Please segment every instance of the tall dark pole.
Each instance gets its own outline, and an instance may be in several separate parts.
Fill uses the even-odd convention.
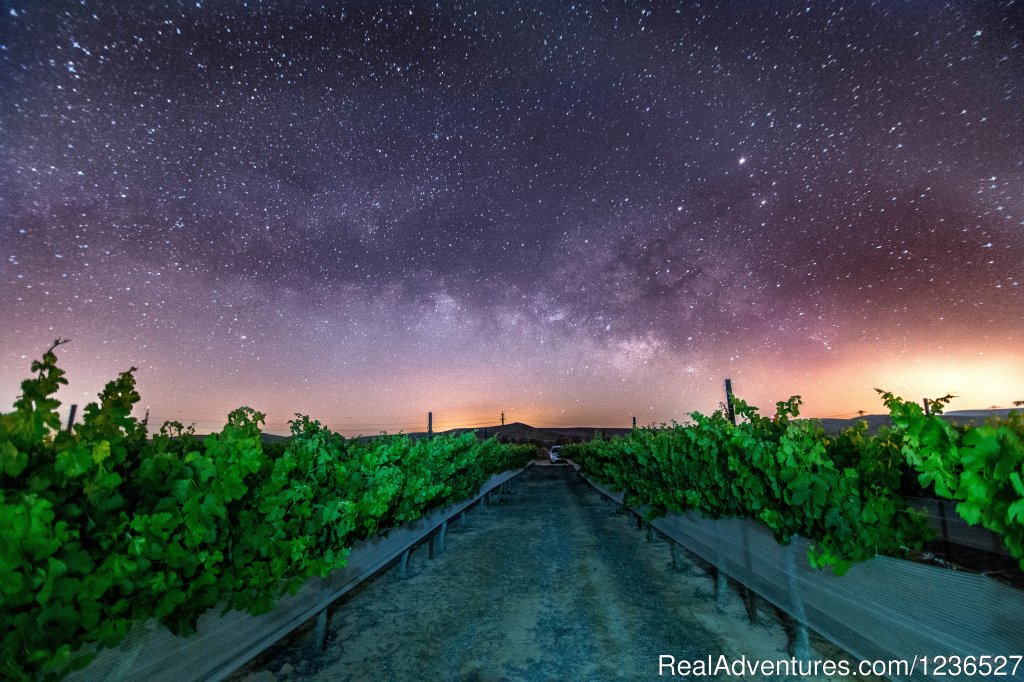
[[[70,407],[70,411],[67,423],[66,431],[71,432],[76,416],[78,405],[73,403]]]
[[[503,426],[505,425],[505,414],[503,410],[501,413],[500,419],[502,427]]]
[[[924,412],[926,416],[930,416],[930,406],[929,401],[926,397],[923,401],[924,408]]]
[[[432,419],[432,411],[431,411],[429,412],[428,413],[428,437],[432,436],[433,434]]]
[[[732,379],[726,378],[725,383],[726,401],[729,419],[732,424],[735,425],[735,415],[733,403],[733,396],[731,380]]]
[[[635,415],[632,419],[632,428],[635,430],[637,427],[637,421]]]

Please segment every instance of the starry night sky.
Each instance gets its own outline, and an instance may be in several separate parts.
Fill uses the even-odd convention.
[[[537,425],[623,425],[664,421],[717,407],[726,375],[739,395],[764,408],[797,392],[811,417],[882,411],[875,386],[916,398],[957,393],[953,408],[1005,407],[1024,397],[1024,17],[1020,2],[587,3],[521,2],[410,4],[271,2],[106,3],[4,2],[0,32],[0,404],[10,406],[29,365],[57,335],[73,339],[59,354],[72,382],[60,392],[65,403],[86,401],[119,372],[135,364],[143,401],[155,420],[180,419],[208,431],[242,403],[267,411],[269,431],[285,432],[292,412],[305,412],[347,433],[422,429],[431,409],[438,428],[496,422],[498,414]]]

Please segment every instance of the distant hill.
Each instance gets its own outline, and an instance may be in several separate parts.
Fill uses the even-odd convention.
[[[545,446],[592,439],[597,431],[605,437],[627,435],[631,428],[574,427],[542,428],[533,426],[520,422],[513,422],[508,424],[485,427],[461,428],[435,433],[440,434],[457,434],[473,430],[482,438],[497,437],[504,442],[531,443]],[[824,429],[829,432],[837,432],[855,425],[862,420],[868,422],[868,433],[876,433],[881,426],[891,426],[893,420],[887,415],[865,415],[850,419],[825,418],[820,420]],[[992,409],[988,410],[963,410],[950,412],[941,416],[956,424],[981,424],[991,417],[1004,417],[1012,411],[1008,409]],[[263,433],[263,441],[267,443],[278,442],[290,438],[287,436]],[[406,434],[412,438],[420,438],[428,436],[427,432],[414,432]],[[367,439],[375,436],[360,436]]]
[[[831,432],[837,432],[854,425],[861,420],[867,421],[869,433],[876,433],[881,426],[892,426],[892,419],[887,415],[867,415],[851,419],[821,419],[822,425],[825,430]],[[982,424],[991,417],[1005,417],[1012,411],[1009,409],[991,409],[987,410],[966,410],[954,411],[941,415],[950,422],[959,425],[977,425]]]
[[[474,430],[481,438],[497,437],[504,442],[533,443],[544,445],[551,445],[592,439],[596,431],[601,431],[606,437],[628,434],[632,429],[625,428],[576,427],[558,428],[540,428],[519,422],[514,422],[509,424],[484,427],[454,429],[437,433],[456,434]],[[416,432],[408,435],[415,438],[427,436],[426,432]]]
[[[286,436],[267,433],[262,433],[262,441],[265,443],[270,443],[277,442],[289,439],[291,436]]]
[[[956,418],[974,418],[978,417],[985,419],[993,416],[1006,417],[1011,411],[1022,411],[1019,407],[1015,410],[1006,408],[1004,409],[970,410],[957,410],[946,413],[946,416]]]
[[[507,425],[472,429],[455,429],[444,433],[457,433],[474,430],[482,437],[498,436],[502,440],[513,442],[533,442],[546,445],[589,440],[594,437],[595,432],[600,432],[606,437],[625,435],[631,432],[630,428],[574,427],[554,428],[538,428],[519,422],[515,422]],[[852,419],[821,419],[822,427],[829,432],[837,432],[855,425],[862,420],[868,422],[868,433],[876,433],[881,426],[892,426],[892,419],[887,415],[866,415]],[[966,424],[975,425],[981,424],[991,417],[1004,417],[1012,410],[1006,409],[993,409],[991,410],[967,410],[950,412],[941,416],[955,424],[962,425]],[[428,434],[424,433],[409,434],[414,437],[422,437]]]

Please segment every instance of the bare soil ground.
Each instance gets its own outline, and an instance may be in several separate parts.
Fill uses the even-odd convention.
[[[378,575],[332,606],[325,651],[314,651],[312,624],[308,624],[237,672],[233,679],[248,682],[299,680],[474,680],[659,680],[659,654],[692,659],[719,657],[777,660],[790,658],[787,630],[774,611],[762,609],[759,625],[751,625],[741,599],[731,589],[723,608],[716,604],[711,577],[695,557],[684,555],[679,567],[673,569],[669,545],[649,532],[636,530],[634,518],[621,512],[567,466],[533,466],[514,481],[513,490],[488,507],[469,510],[464,526],[457,520],[449,526],[446,550],[429,560],[425,545],[412,553],[409,578],[401,580],[396,566]],[[816,658],[842,659],[842,653],[815,639]]]

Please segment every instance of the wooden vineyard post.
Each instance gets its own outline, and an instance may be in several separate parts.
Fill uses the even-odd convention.
[[[428,438],[431,438],[433,434],[432,415],[432,411],[428,411],[428,425],[427,432]]]
[[[716,604],[719,609],[724,609],[726,605],[727,587],[727,577],[724,547],[722,539],[721,521],[716,526],[716,559],[717,563],[715,575],[715,588]]]
[[[797,580],[796,569],[796,547],[798,536],[794,535],[791,539],[786,552],[786,565],[787,585],[792,613],[795,620],[795,629],[793,647],[793,656],[800,661],[810,661],[810,651],[809,636],[806,624],[806,618]]]
[[[733,402],[733,396],[731,379],[727,378],[725,380],[726,403],[727,407],[728,417],[731,423],[735,426],[736,423]]]
[[[749,577],[753,573],[752,566],[752,561],[749,543],[749,538],[748,523],[745,519],[741,521],[741,534],[743,546],[744,562],[746,573]],[[746,597],[746,607],[749,619],[751,624],[758,624],[757,597],[756,593],[748,587],[744,586],[744,593]]]
[[[314,652],[319,653],[324,650],[326,642],[327,618],[328,615],[327,608],[324,608],[318,615],[316,623],[314,638]]]
[[[72,430],[76,416],[78,405],[73,403],[70,407],[69,417],[68,418],[66,430],[70,433]]]
[[[401,556],[399,565],[400,567],[400,579],[406,579],[408,576],[408,563],[410,555],[411,548],[405,550]]]
[[[442,554],[445,550],[446,544],[446,535],[448,522],[446,519],[442,524],[438,533],[438,549]]]
[[[943,547],[944,552],[947,559],[951,559],[951,549],[949,539],[946,510],[944,501],[941,499],[937,499],[937,504],[940,520],[940,526],[942,535]]]

